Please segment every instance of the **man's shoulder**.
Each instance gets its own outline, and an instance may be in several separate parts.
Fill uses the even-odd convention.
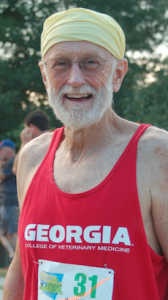
[[[53,132],[49,132],[51,133],[44,133],[41,135],[35,138],[26,144],[22,149],[20,155],[21,158],[19,158],[20,160],[23,156],[24,158],[27,157],[28,159],[32,159],[36,154],[36,158],[45,155],[46,152],[50,144],[53,134]]]
[[[17,177],[20,173],[22,177],[23,176],[32,172],[34,173],[37,169],[43,160],[48,150],[50,143],[52,139],[53,133],[45,133],[40,136],[27,143],[21,150],[19,157],[18,166]]]
[[[44,158],[48,150],[53,134],[54,133],[45,133],[40,136],[27,143],[22,149],[19,156],[18,166],[17,173],[17,182],[18,194],[20,208],[22,206],[27,190],[31,182],[31,181]]]
[[[153,161],[155,165],[164,162],[168,164],[168,133],[166,130],[160,129],[154,126],[149,126],[146,130],[140,139],[140,140],[138,144],[138,153],[142,159],[143,157],[145,161],[150,163]]]
[[[154,126],[149,126],[151,127],[148,127],[142,136],[140,140],[140,146],[148,146],[150,150],[151,148],[151,147],[164,149],[166,150],[168,146],[168,133],[166,130],[158,128]]]

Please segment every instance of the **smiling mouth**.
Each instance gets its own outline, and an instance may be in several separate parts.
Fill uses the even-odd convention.
[[[93,96],[90,94],[85,94],[81,95],[77,94],[65,94],[65,96],[68,100],[75,101],[84,101],[88,100]]]

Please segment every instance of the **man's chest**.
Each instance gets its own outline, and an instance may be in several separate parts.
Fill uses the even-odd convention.
[[[63,156],[61,157],[56,155],[54,163],[54,178],[57,185],[61,190],[67,193],[81,193],[85,192],[94,188],[104,181],[106,178],[112,171],[114,167],[117,163],[125,147],[120,147],[120,149],[114,147],[113,149],[109,149],[105,151],[96,152],[85,156],[87,157],[82,157],[76,162],[72,162],[68,156]]]
[[[131,181],[131,176],[135,176],[135,181],[142,218],[147,239],[149,244],[154,251],[160,254],[161,252],[156,236],[154,229],[151,210],[151,196],[149,190],[148,174],[146,170],[147,166],[145,167],[143,162],[139,159],[135,162],[134,174],[130,175],[129,167],[127,163],[127,171],[124,165],[124,160],[122,160],[122,156],[125,148],[125,144],[119,147],[115,147],[109,151],[105,153],[93,154],[78,162],[73,164],[70,163],[68,157],[61,158],[55,159],[54,166],[54,176],[55,182],[59,189],[67,193],[74,194],[83,193],[90,190],[94,189],[107,180],[110,176],[115,178],[115,172],[125,173],[125,176],[130,176]],[[125,187],[125,182],[118,179],[118,185],[121,189],[125,189],[126,195],[129,194],[129,186],[127,190]],[[130,168],[132,163],[130,160]],[[125,202],[127,198],[126,196],[125,200]],[[113,190],[110,192],[113,193]]]

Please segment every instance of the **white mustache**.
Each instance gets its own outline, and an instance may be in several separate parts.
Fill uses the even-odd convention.
[[[98,93],[95,88],[88,86],[86,86],[75,88],[71,86],[63,86],[59,92],[58,97],[62,97],[65,94],[91,94],[94,96],[92,97],[97,97]]]

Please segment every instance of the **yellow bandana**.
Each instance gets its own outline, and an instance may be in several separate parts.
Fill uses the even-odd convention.
[[[47,18],[44,23],[43,30],[41,37],[41,48],[42,60],[48,50],[55,44],[66,41],[86,41],[91,42],[100,46],[106,49],[111,53],[118,59],[123,58],[125,50],[125,36],[122,29],[116,21],[111,17],[107,15],[90,10],[81,8],[76,8],[56,13]]]

